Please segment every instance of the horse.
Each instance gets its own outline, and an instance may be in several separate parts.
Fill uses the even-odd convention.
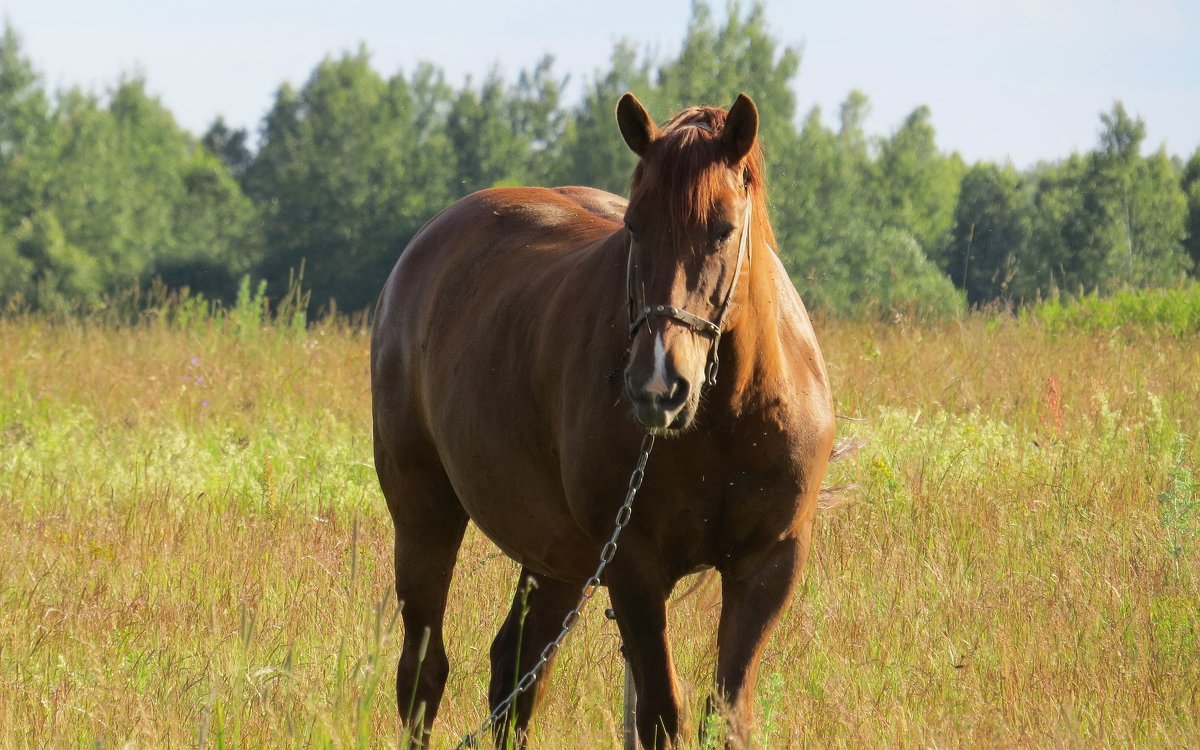
[[[468,195],[429,220],[402,252],[378,298],[371,339],[372,422],[376,471],[394,526],[395,586],[404,632],[396,679],[398,709],[422,706],[410,735],[427,744],[449,671],[442,625],[459,545],[470,521],[521,567],[512,606],[491,646],[490,706],[499,705],[555,635],[594,571],[647,430],[659,440],[631,518],[603,576],[636,689],[636,727],[642,747],[667,747],[680,742],[683,707],[667,631],[667,600],[679,579],[705,569],[719,574],[721,595],[715,680],[709,702],[726,712],[727,744],[741,747],[751,735],[756,674],[765,645],[797,587],[808,554],[818,497],[834,442],[835,420],[827,371],[808,313],[775,249],[768,209],[758,110],[745,93],[729,108],[691,106],[658,127],[633,93],[623,95],[615,114],[624,143],[638,156],[627,200],[596,189],[498,187]],[[530,717],[549,682],[546,668],[501,723],[524,745]]]

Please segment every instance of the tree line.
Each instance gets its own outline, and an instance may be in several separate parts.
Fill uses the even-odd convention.
[[[817,107],[800,116],[793,87],[802,56],[772,35],[761,3],[716,17],[705,2],[696,2],[678,54],[654,58],[627,41],[616,45],[606,66],[585,82],[579,101],[565,102],[566,81],[548,56],[510,80],[497,70],[455,88],[431,62],[387,77],[374,69],[365,48],[322,60],[302,87],[280,86],[254,146],[248,133],[217,120],[199,139],[181,128],[138,76],[123,78],[104,97],[75,88],[51,95],[22,51],[18,33],[7,23],[0,39],[0,299],[42,309],[85,307],[153,279],[215,299],[230,299],[244,276],[265,279],[271,294],[279,297],[301,268],[314,308],[367,309],[402,249],[428,218],[461,195],[496,185],[581,183],[623,194],[634,164],[614,125],[613,108],[621,93],[632,89],[659,119],[698,101],[726,105],[743,89],[759,104],[778,248],[799,290],[812,305],[836,313],[906,309],[938,313],[986,303],[1021,304],[1047,296],[1178,285],[1200,268],[1200,147],[1186,160],[1160,150],[1144,156],[1145,124],[1117,102],[1101,115],[1095,148],[1025,170],[985,161],[971,164],[938,148],[930,109],[918,106],[889,136],[872,137],[863,130],[870,102],[860,91],[849,92],[830,127]]]

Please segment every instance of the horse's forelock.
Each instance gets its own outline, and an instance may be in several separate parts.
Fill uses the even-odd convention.
[[[725,170],[727,166],[720,139],[727,115],[727,111],[714,107],[689,107],[664,124],[650,151],[634,171],[631,187],[631,202],[648,207],[660,215],[667,214],[674,238],[683,240],[687,226],[706,222],[720,195],[728,187]],[[750,189],[758,217],[765,218],[765,172],[761,148],[757,141],[744,161],[746,186]]]

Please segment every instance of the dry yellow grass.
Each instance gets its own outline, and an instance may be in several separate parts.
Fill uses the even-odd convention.
[[[803,589],[766,655],[760,683],[760,744],[765,747],[1190,746],[1200,743],[1200,500],[1197,485],[1200,343],[1140,331],[1051,334],[1035,323],[979,316],[957,323],[917,326],[820,323],[840,413],[863,419],[842,427],[871,441],[833,479],[859,482],[854,502],[822,518]],[[2,747],[388,746],[398,739],[391,684],[397,651],[390,584],[390,527],[370,464],[366,337],[360,329],[325,324],[303,334],[205,319],[128,327],[0,320],[0,731]],[[488,645],[510,598],[516,569],[473,531],[463,549],[449,614],[452,673],[435,743],[445,747],[482,718]],[[621,669],[615,628],[594,605],[565,647],[534,735],[537,747],[619,746]],[[671,613],[680,672],[698,706],[712,671],[716,604],[702,593]]]

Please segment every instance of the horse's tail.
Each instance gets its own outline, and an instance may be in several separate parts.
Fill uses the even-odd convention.
[[[716,589],[711,584],[715,581],[717,570],[710,568],[699,573],[688,588],[672,600],[671,605],[675,606],[697,593],[707,593],[707,602],[701,608],[711,608],[718,602]],[[820,489],[817,507],[819,512],[832,510],[850,502],[849,494],[858,486],[851,484],[834,486],[825,486]],[[855,454],[867,441],[860,438],[850,436],[835,440],[828,462],[833,463],[844,460]]]
[[[833,486],[824,486],[820,489],[817,507],[819,511],[827,511],[835,509],[850,502],[850,493],[858,486],[853,484]],[[852,436],[848,436],[836,440],[829,458],[830,463],[838,462],[852,456],[865,444],[865,440]]]
[[[708,568],[696,574],[694,579],[690,586],[684,591],[670,600],[669,606],[673,608],[699,592],[703,592],[707,594],[704,602],[700,605],[700,609],[711,609],[719,602],[718,591],[715,585],[711,585],[716,580],[717,572],[715,568]]]

